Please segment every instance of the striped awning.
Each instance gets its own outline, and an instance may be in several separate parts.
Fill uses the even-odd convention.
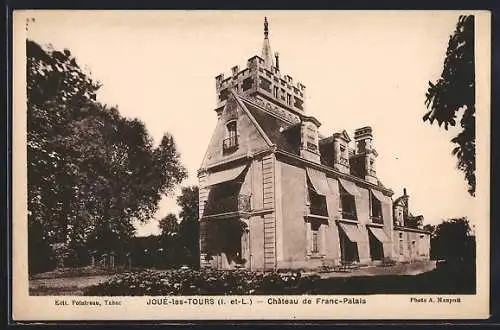
[[[370,189],[373,195],[378,200],[382,203],[391,203],[391,198],[387,196],[386,196],[381,192],[377,190],[373,189]]]
[[[207,186],[211,186],[225,182],[232,181],[236,179],[245,169],[247,167],[247,163],[236,167],[220,171],[214,172],[209,174],[206,181],[204,185]]]
[[[342,187],[351,195],[356,197],[360,197],[361,195],[355,183],[351,182],[341,178],[338,179]]]
[[[326,196],[327,194],[331,194],[330,189],[327,182],[326,174],[317,170],[312,169],[310,168],[306,168],[307,175],[313,187],[313,188],[318,195]]]
[[[390,240],[389,238],[383,230],[382,228],[369,227],[369,229],[372,233],[381,243],[385,243],[390,242]]]
[[[358,242],[363,241],[363,237],[361,232],[357,224],[341,223],[339,223],[339,225],[346,235],[350,241],[355,243]]]

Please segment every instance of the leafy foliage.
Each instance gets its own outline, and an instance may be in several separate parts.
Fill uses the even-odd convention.
[[[427,91],[425,104],[429,110],[423,117],[423,121],[429,121],[431,125],[435,120],[441,128],[443,123],[446,130],[451,126],[455,126],[457,122],[457,114],[462,110],[464,111],[460,120],[461,132],[450,141],[456,145],[452,152],[458,159],[458,168],[465,173],[465,177],[469,187],[469,193],[474,196],[476,182],[475,173],[475,75],[474,52],[474,15],[460,16],[454,34],[450,37],[443,69],[441,76],[436,83],[429,82],[429,87]]]
[[[115,276],[104,283],[88,288],[84,294],[89,295],[104,295],[109,296],[132,295],[192,295],[227,294],[231,295],[246,294],[283,293],[283,288],[297,288],[300,281],[303,287],[306,281],[302,280],[300,272],[290,273],[262,273],[239,270],[235,271],[222,271],[209,269],[199,270],[186,269],[184,270],[172,270],[167,272],[150,270],[134,273],[127,273]]]
[[[153,141],[144,124],[139,119],[129,119],[121,116],[117,108],[104,106],[95,100],[100,84],[94,81],[86,71],[80,68],[68,49],[61,52],[50,48],[45,49],[33,41],[27,40],[28,146],[28,211],[30,224],[38,223],[39,232],[30,231],[30,239],[41,234],[47,244],[62,244],[64,253],[77,260],[89,249],[100,251],[123,250],[134,232],[133,221],[145,222],[150,220],[158,208],[158,204],[163,195],[167,194],[186,177],[186,172],[180,161],[173,137],[166,133],[157,147],[153,146]]]
[[[470,225],[468,219],[464,217],[460,218],[444,221],[435,227],[433,238],[431,240],[431,252],[434,258],[458,261],[475,261],[475,238],[472,234]]]
[[[240,270],[225,271],[210,269],[197,270],[189,269],[162,271],[152,270],[119,274],[100,284],[86,288],[84,294],[88,296],[138,296],[207,295],[265,295],[334,294],[363,294],[418,293],[426,294],[433,293],[475,293],[475,267],[458,267],[449,265],[418,275],[395,275],[321,278],[317,275],[303,275],[299,272],[260,272]]]
[[[199,201],[198,197],[199,193],[199,188],[196,186],[190,186],[188,187],[183,187],[181,191],[181,195],[178,196],[177,203],[181,208],[179,215],[181,219],[179,233],[182,247],[186,256],[186,263],[191,266],[198,267],[199,265],[199,230],[198,211]]]
[[[164,218],[162,218],[159,222],[159,227],[161,231],[162,236],[166,236],[171,237],[177,235],[179,230],[179,225],[178,220],[176,215],[172,213],[167,214]]]

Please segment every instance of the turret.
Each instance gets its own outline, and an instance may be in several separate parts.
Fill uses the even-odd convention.
[[[266,103],[270,103],[298,115],[305,113],[305,91],[306,87],[300,82],[294,83],[294,79],[288,75],[281,75],[280,69],[279,54],[275,52],[275,58],[276,62],[273,61],[269,37],[269,24],[267,18],[264,19],[264,38],[263,45],[260,56],[254,56],[247,60],[246,68],[242,69],[238,66],[232,66],[230,76],[226,77],[221,73],[215,78],[216,82],[216,111],[219,113],[226,103],[229,96],[230,90],[234,90],[238,93],[243,95],[257,98]]]

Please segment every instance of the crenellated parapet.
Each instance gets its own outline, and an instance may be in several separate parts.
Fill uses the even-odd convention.
[[[216,108],[219,109],[224,106],[229,96],[230,91],[233,90],[246,96],[260,97],[274,102],[286,109],[298,114],[303,114],[305,111],[305,91],[306,87],[300,82],[294,83],[293,78],[288,75],[282,75],[279,69],[274,66],[268,66],[260,56],[254,56],[248,60],[246,68],[242,69],[238,66],[234,66],[231,70],[230,77],[220,73],[215,79],[216,81],[217,104]]]

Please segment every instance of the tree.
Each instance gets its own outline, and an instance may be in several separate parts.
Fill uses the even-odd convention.
[[[169,213],[163,218],[159,221],[159,227],[161,231],[162,235],[162,236],[171,237],[177,234],[179,229],[179,227],[178,220],[176,215],[172,213]]]
[[[459,261],[474,259],[475,253],[475,239],[472,234],[470,225],[467,218],[463,217],[463,218],[452,219],[444,221],[435,227],[435,234],[432,243],[433,252],[434,256],[440,259]]]
[[[157,147],[153,146],[153,140],[141,120],[123,118],[116,107],[108,107],[95,100],[100,84],[92,80],[87,72],[81,69],[68,49],[61,52],[49,48],[45,49],[34,42],[27,40],[28,141],[28,217],[30,223],[37,223],[42,230],[44,239],[48,244],[61,243],[76,257],[77,251],[84,251],[89,248],[97,250],[124,250],[134,232],[133,221],[147,222],[152,218],[163,195],[170,193],[186,176],[186,172],[180,161],[173,137],[165,133]],[[30,231],[29,236],[35,240],[36,231]]]
[[[450,141],[456,145],[451,152],[458,158],[457,166],[464,174],[469,187],[468,192],[475,197],[476,180],[475,175],[475,75],[474,52],[474,15],[467,16],[460,16],[454,34],[450,37],[443,69],[441,76],[436,83],[429,82],[425,103],[429,110],[423,117],[423,121],[429,121],[431,125],[436,120],[439,126],[443,124],[446,130],[451,126],[456,126],[458,112],[464,110],[460,120],[461,132]]]
[[[427,224],[423,226],[423,230],[424,230],[431,233],[431,235],[433,235],[435,231],[436,227],[435,225]]]
[[[199,230],[198,211],[199,201],[198,197],[199,193],[199,188],[195,186],[182,187],[181,194],[177,198],[177,203],[181,208],[179,215],[180,219],[181,219],[179,232],[180,236],[181,245],[186,252],[187,263],[195,267],[199,267]]]

